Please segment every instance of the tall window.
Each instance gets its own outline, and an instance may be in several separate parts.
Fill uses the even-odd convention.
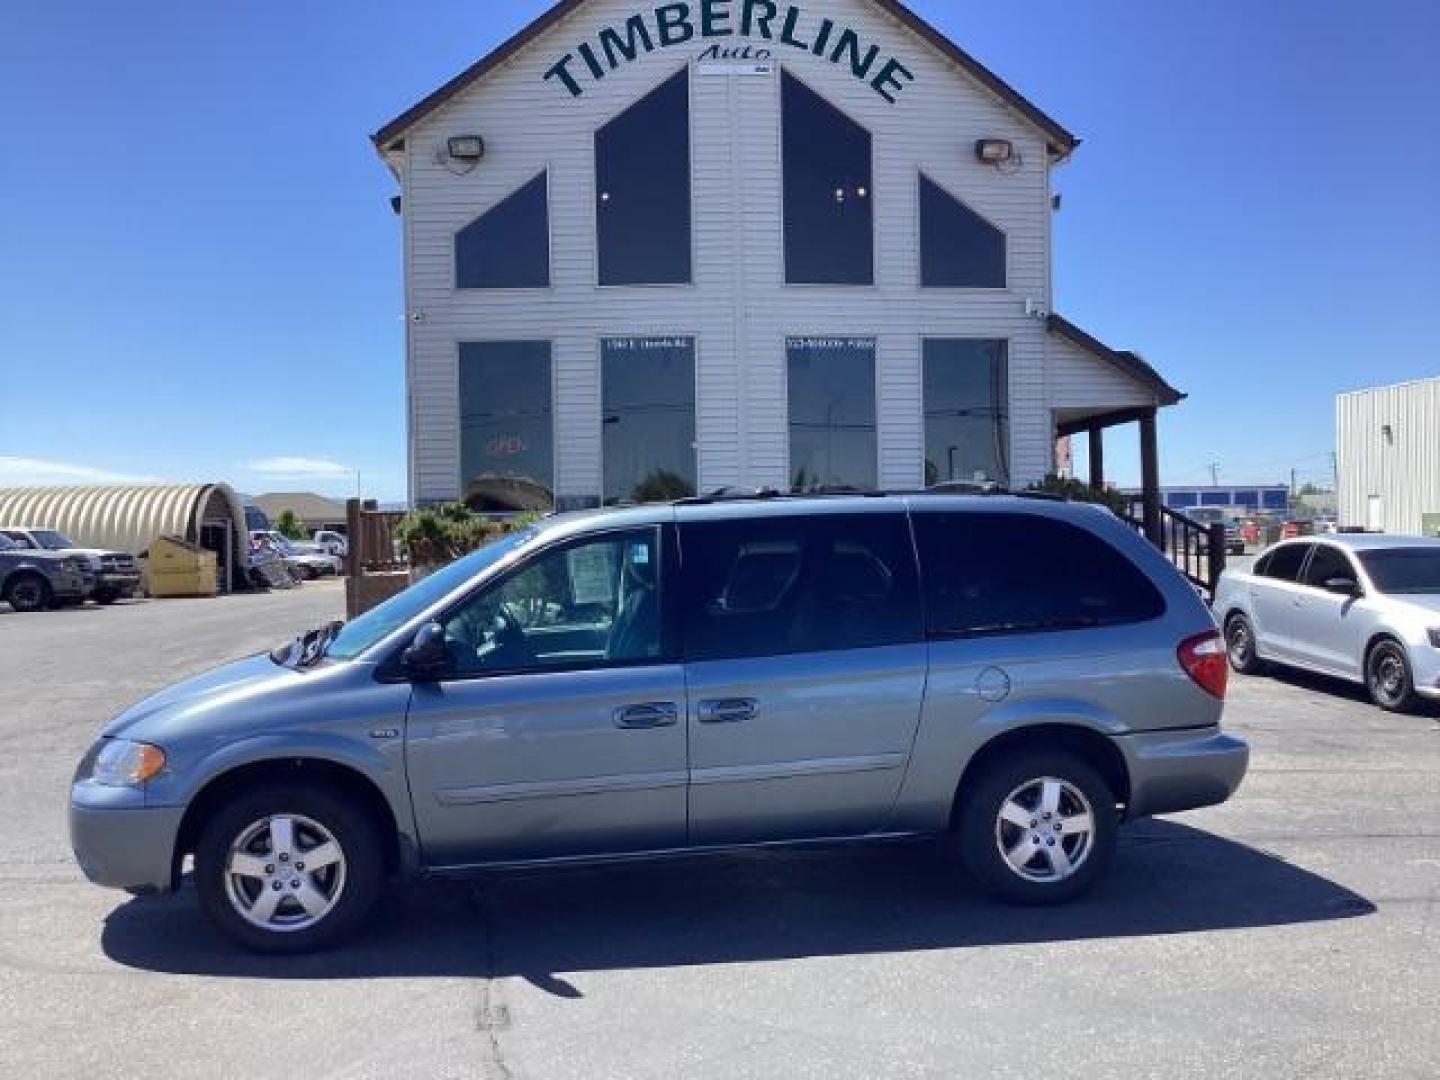
[[[693,496],[696,491],[695,340],[690,338],[615,338],[602,341],[604,503],[655,502]]]
[[[872,141],[870,133],[786,71],[782,76],[782,98],[786,282],[793,284],[870,285],[874,280]]]
[[[542,173],[459,232],[455,238],[456,286],[461,289],[544,288],[550,285],[548,198],[548,176]]]
[[[553,443],[551,349],[548,342],[471,342],[460,345],[460,408],[463,499],[475,509],[493,511],[548,510],[553,504]]]
[[[689,88],[688,69],[677,74],[598,131],[595,137],[596,165],[597,232],[600,285],[651,285],[688,283],[692,280]]]
[[[924,342],[925,473],[927,486],[948,481],[971,481],[1004,484],[1008,482],[1008,349],[1005,340],[930,339]]]
[[[875,386],[876,340],[861,338],[793,338],[787,342],[789,402],[790,468],[794,491],[842,490],[869,491],[877,485],[877,439]]]
[[[1006,238],[1004,233],[922,174],[920,178],[921,248],[921,282],[924,287],[1004,288],[1006,284]]]

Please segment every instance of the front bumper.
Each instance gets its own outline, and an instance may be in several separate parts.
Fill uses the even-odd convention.
[[[53,596],[61,599],[84,598],[89,596],[94,587],[95,579],[94,574],[72,571],[65,571],[53,576],[50,580]]]
[[[140,576],[138,572],[120,572],[102,571],[96,576],[95,591],[108,591],[124,596],[132,595],[139,590],[140,582]]]
[[[1130,819],[1194,809],[1224,802],[1237,790],[1248,769],[1250,747],[1242,740],[1224,733],[1218,726],[1200,729],[1152,732],[1117,737],[1113,740],[1125,758],[1130,778],[1131,794],[1126,816]]]
[[[110,788],[84,781],[74,784],[68,818],[72,850],[85,876],[94,884],[142,893],[171,891],[175,886],[175,848],[185,810],[181,807],[146,807],[143,792],[135,789]]]

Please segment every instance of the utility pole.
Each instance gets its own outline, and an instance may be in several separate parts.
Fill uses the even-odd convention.
[[[1211,462],[1208,467],[1211,474],[1212,483],[1212,487],[1219,487],[1219,478],[1220,462]]]

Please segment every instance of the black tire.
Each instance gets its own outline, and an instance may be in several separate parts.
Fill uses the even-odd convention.
[[[337,946],[358,933],[373,910],[382,889],[384,877],[383,839],[379,828],[363,806],[328,785],[289,783],[241,794],[222,805],[202,827],[195,851],[195,882],[203,909],[220,932],[247,950],[270,955],[298,954]],[[289,816],[311,820],[328,832],[343,854],[343,881],[328,912],[311,925],[298,929],[265,929],[248,920],[232,900],[226,874],[231,847],[259,822],[274,816]],[[299,912],[298,900],[289,909]],[[266,885],[260,885],[258,895],[263,895]],[[297,863],[304,853],[297,848]]]
[[[118,593],[112,590],[105,589],[103,590],[98,590],[93,594],[92,598],[98,605],[110,605],[116,602],[120,598]]]
[[[1368,653],[1365,666],[1367,688],[1374,703],[1385,711],[1399,713],[1413,712],[1418,708],[1419,698],[1414,689],[1413,675],[1406,650],[1401,644],[1391,639],[1385,639],[1376,643]]]
[[[1237,613],[1231,615],[1225,622],[1225,640],[1228,660],[1232,669],[1240,674],[1251,675],[1258,675],[1264,672],[1266,665],[1258,656],[1253,626],[1247,616]]]
[[[47,610],[53,602],[53,590],[44,577],[36,573],[24,572],[14,576],[6,585],[4,598],[16,612],[31,613]]]
[[[1032,750],[1000,758],[989,765],[961,793],[953,837],[962,864],[973,881],[994,898],[1018,905],[1045,905],[1069,902],[1090,888],[1107,869],[1113,858],[1119,821],[1114,794],[1099,772],[1082,758],[1068,752]],[[1010,865],[1000,847],[1005,842],[1017,850],[1027,835],[1033,834],[1038,872],[1052,873],[1055,867],[1046,851],[1052,823],[1037,806],[1031,831],[1001,822],[1001,812],[1011,798],[1029,785],[1051,779],[1060,781],[1085,797],[1092,825],[1088,838],[1072,835],[1059,841],[1062,853],[1071,839],[1077,844],[1065,858],[1083,851],[1083,858],[1067,877],[1043,881],[1024,876]],[[1067,817],[1062,803],[1060,818]],[[1042,831],[1048,839],[1039,843]]]

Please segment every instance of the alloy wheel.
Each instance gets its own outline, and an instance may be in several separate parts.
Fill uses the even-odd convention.
[[[332,833],[320,823],[303,815],[279,814],[257,820],[239,832],[230,848],[225,867],[225,893],[236,912],[251,925],[270,932],[295,932],[310,929],[331,913],[345,889],[347,864],[344,852]]]
[[[1095,827],[1092,805],[1076,786],[1062,779],[1048,776],[1029,780],[1014,789],[1002,803],[995,824],[995,839],[1006,866],[1016,875],[1028,881],[1048,884],[1064,881],[1079,871],[1091,855]]]

